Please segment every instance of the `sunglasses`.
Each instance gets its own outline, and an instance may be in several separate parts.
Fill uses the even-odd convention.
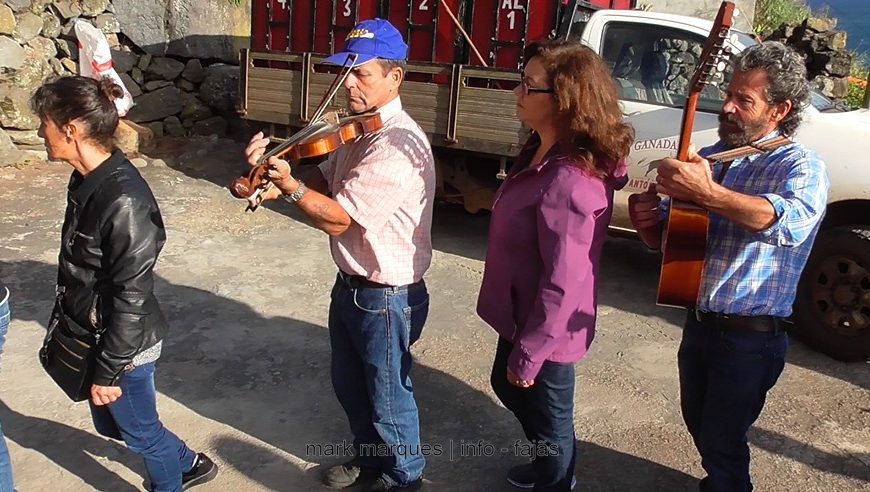
[[[539,88],[531,87],[529,83],[529,79],[525,77],[521,80],[520,86],[523,94],[528,95],[532,93],[547,93],[551,94],[554,93],[554,89],[550,88]]]

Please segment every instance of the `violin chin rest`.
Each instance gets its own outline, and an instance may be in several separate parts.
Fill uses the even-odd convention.
[[[247,198],[252,194],[252,190],[248,179],[244,178],[236,178],[229,184],[229,189],[232,195],[237,198],[243,199]]]

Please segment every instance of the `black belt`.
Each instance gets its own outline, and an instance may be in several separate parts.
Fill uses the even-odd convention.
[[[700,322],[715,328],[742,331],[767,332],[776,332],[781,331],[781,326],[782,318],[768,315],[747,316],[739,315],[716,313],[690,310],[689,315]]]
[[[359,275],[351,275],[339,270],[337,277],[339,280],[351,289],[364,288],[392,289],[395,286],[375,282]]]

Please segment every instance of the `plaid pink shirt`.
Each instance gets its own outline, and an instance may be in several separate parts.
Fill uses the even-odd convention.
[[[432,256],[431,227],[435,185],[434,159],[426,134],[402,108],[401,100],[397,97],[379,110],[385,126],[380,130],[341,147],[319,166],[333,196],[353,220],[347,231],[336,237],[330,237],[331,252],[336,265],[347,274],[360,275],[374,282],[397,286],[409,284],[419,281],[430,265]]]

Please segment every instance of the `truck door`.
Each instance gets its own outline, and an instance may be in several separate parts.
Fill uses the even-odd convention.
[[[612,226],[616,228],[631,228],[627,211],[627,198],[629,194],[645,190],[655,179],[655,170],[650,166],[653,160],[676,154],[683,107],[687,98],[689,85],[705,41],[705,37],[674,26],[640,23],[634,18],[631,22],[608,22],[602,31],[599,53],[609,65],[621,97],[626,118],[635,127],[636,137],[629,159],[630,184],[616,196]],[[717,141],[718,114],[725,96],[721,89],[730,73],[726,70],[701,92],[692,140],[698,149]]]

